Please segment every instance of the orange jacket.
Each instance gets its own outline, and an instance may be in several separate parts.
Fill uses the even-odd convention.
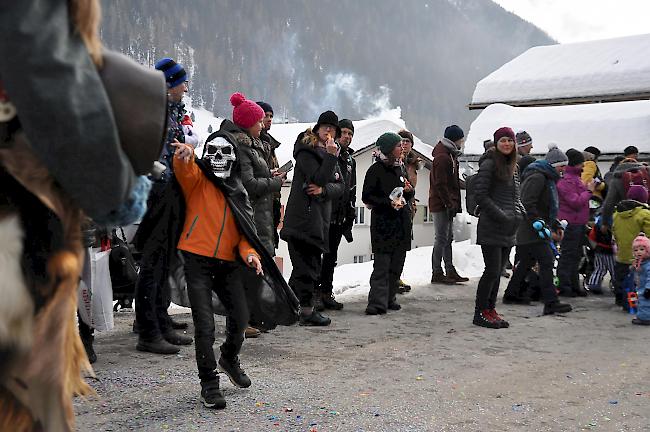
[[[175,176],[182,188],[186,204],[185,224],[177,248],[198,255],[220,259],[226,261],[235,261],[237,252],[246,264],[249,255],[259,255],[240,232],[224,195],[211,181],[207,179],[193,159],[186,163],[175,155],[174,160],[174,170]]]

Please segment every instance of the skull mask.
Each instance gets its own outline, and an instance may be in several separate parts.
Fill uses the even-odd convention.
[[[204,152],[203,159],[209,163],[215,176],[219,178],[229,178],[235,161],[236,159],[235,150],[232,144],[222,137],[218,137],[211,141],[207,142]]]

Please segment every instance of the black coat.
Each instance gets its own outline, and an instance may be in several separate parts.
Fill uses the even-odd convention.
[[[517,245],[536,243],[542,243],[548,241],[539,237],[538,233],[533,229],[532,224],[535,219],[542,219],[549,227],[554,228],[558,225],[555,218],[551,219],[551,210],[553,198],[549,182],[555,182],[559,179],[559,175],[554,170],[544,170],[534,169],[537,163],[532,163],[524,172],[522,176],[521,193],[521,201],[526,211],[526,215],[525,220],[521,223],[517,232]]]
[[[294,158],[296,162],[290,193],[285,210],[283,226],[279,236],[287,242],[295,240],[304,242],[324,252],[329,252],[329,228],[331,217],[332,201],[338,199],[343,192],[343,185],[337,162],[337,157],[327,153],[324,149],[314,147],[317,137],[309,130],[298,135],[294,150]],[[308,195],[305,189],[311,182],[323,188],[323,194],[317,197]]]
[[[476,200],[480,210],[477,232],[477,244],[507,247],[514,246],[516,239],[516,234],[519,224],[523,220],[525,211],[520,199],[519,182],[519,177],[516,171],[512,179],[505,181],[496,176],[496,163],[494,159],[494,150],[490,150],[483,155],[479,162],[479,170],[474,183]]]
[[[344,231],[351,231],[355,219],[356,193],[357,182],[356,177],[356,162],[352,155],[355,152],[351,149],[345,150],[341,149],[338,159],[338,164],[342,175],[344,186],[343,192],[340,198],[333,202],[331,222],[333,224],[341,225]]]
[[[411,214],[412,208],[408,204],[398,210],[393,209],[389,196],[396,187],[404,187],[406,176],[404,169],[400,166],[394,166],[388,165],[382,161],[374,162],[366,173],[363,186],[362,201],[371,208],[371,240],[373,253],[392,253],[397,250],[411,250],[411,231],[412,225]],[[413,197],[414,191],[404,193],[404,199],[408,202]]]
[[[241,180],[248,194],[251,205],[253,209],[255,225],[258,236],[266,249],[271,255],[275,255],[274,235],[275,231],[273,212],[273,204],[274,194],[280,191],[282,183],[281,177],[273,177],[265,159],[265,153],[260,140],[253,139],[242,131],[235,131],[234,136],[239,146],[239,151],[241,174]],[[232,126],[237,127],[229,121]],[[222,124],[222,128],[226,125]]]

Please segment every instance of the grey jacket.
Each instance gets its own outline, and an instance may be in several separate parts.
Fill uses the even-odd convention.
[[[602,209],[602,216],[606,225],[611,226],[613,213],[616,205],[622,200],[626,199],[624,186],[622,181],[622,177],[625,172],[633,169],[637,169],[644,166],[642,163],[634,162],[626,162],[624,163],[620,163],[614,171],[612,176],[608,184],[607,194]],[[645,169],[649,169],[647,166]]]
[[[62,187],[90,217],[100,219],[121,205],[127,198],[135,182],[135,173],[121,147],[110,103],[99,75],[80,36],[73,30],[69,19],[68,0],[22,0],[4,4],[0,16],[0,28],[4,29],[0,43],[0,78],[12,103],[16,106],[21,125],[33,148]]]

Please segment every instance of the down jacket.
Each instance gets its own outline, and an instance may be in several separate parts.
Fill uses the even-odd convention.
[[[592,194],[581,180],[581,169],[577,167],[568,166],[563,177],[559,180],[557,184],[559,203],[558,219],[564,219],[570,224],[585,225],[589,220],[589,201],[592,196]]]
[[[299,135],[294,146],[294,158],[296,162],[290,193],[285,210],[283,226],[279,236],[286,241],[296,240],[301,241],[324,252],[329,252],[329,230],[332,208],[332,201],[338,199],[343,192],[342,176],[339,170],[336,156],[328,153],[322,148],[315,147],[318,137],[309,129]],[[311,196],[307,194],[305,189],[311,182],[323,188],[323,193],[319,196]]]
[[[494,150],[492,149],[484,154],[479,161],[479,170],[474,181],[476,198],[480,211],[477,232],[477,244],[505,247],[512,247],[515,243],[517,230],[524,217],[525,211],[520,199],[519,175],[516,170],[512,179],[505,181],[496,177],[496,163],[494,159]]]
[[[612,232],[617,246],[616,257],[616,261],[626,264],[632,264],[633,260],[632,245],[634,238],[642,232],[650,237],[650,208],[647,204],[638,202],[633,200],[623,200],[616,206],[616,210],[613,216],[613,221]]]

